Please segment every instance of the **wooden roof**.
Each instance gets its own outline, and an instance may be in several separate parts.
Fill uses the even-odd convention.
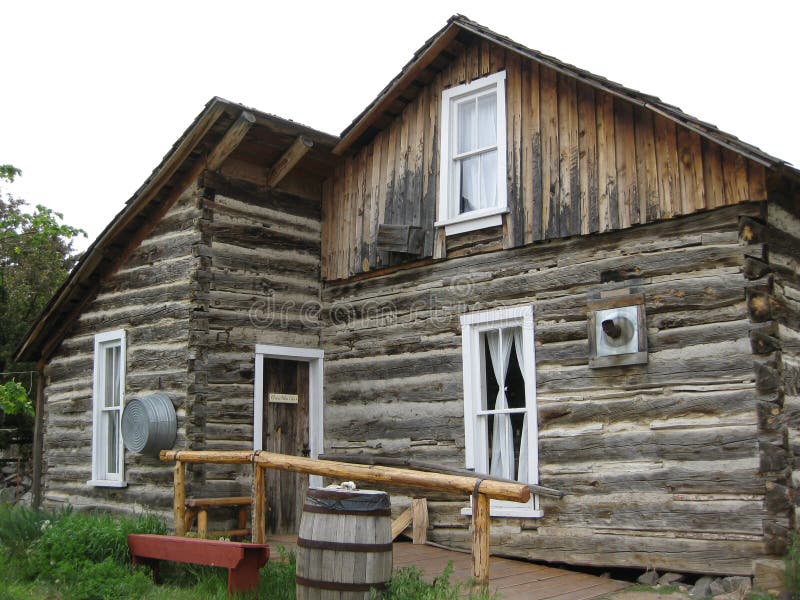
[[[104,277],[118,267],[118,263],[108,258],[122,255],[148,225],[158,218],[171,197],[189,184],[238,118],[246,111],[255,117],[254,125],[230,156],[234,158],[264,165],[280,158],[298,136],[305,136],[315,143],[297,167],[298,172],[315,177],[324,177],[331,173],[336,161],[333,155],[353,151],[366,143],[391,122],[433,77],[446,66],[466,40],[476,37],[485,39],[566,75],[632,103],[649,109],[731,150],[767,167],[797,179],[800,173],[785,162],[711,125],[691,116],[653,96],[636,91],[526,47],[461,15],[456,15],[419,49],[399,73],[342,133],[340,138],[314,130],[298,123],[252,109],[217,97],[212,98],[147,179],[84,254],[17,349],[15,361],[39,360],[49,355],[66,333],[73,319],[87,303]]]
[[[454,15],[448,20],[447,24],[421,47],[399,73],[341,134],[341,139],[334,149],[335,155],[356,150],[371,139],[379,131],[391,122],[428,82],[449,62],[466,39],[473,36],[485,39],[579,81],[657,113],[713,141],[718,144],[769,168],[786,171],[795,176],[800,176],[800,172],[784,161],[772,156],[726,132],[683,112],[679,108],[664,102],[657,97],[631,89],[537,51],[530,49],[475,22],[462,15]]]
[[[20,344],[14,357],[18,361],[39,360],[48,356],[66,334],[74,318],[92,297],[102,279],[120,265],[110,257],[123,256],[127,247],[141,238],[141,232],[158,219],[175,195],[189,185],[203,168],[228,131],[245,112],[254,121],[247,134],[230,156],[267,166],[276,162],[300,135],[313,141],[314,145],[297,167],[308,175],[325,178],[336,162],[330,151],[339,138],[298,123],[252,109],[214,96],[122,209],[88,248]]]

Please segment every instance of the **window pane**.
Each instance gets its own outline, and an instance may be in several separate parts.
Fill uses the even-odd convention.
[[[520,364],[518,360],[516,348],[514,347],[510,355],[508,370],[506,374],[506,396],[508,408],[517,408],[521,409],[526,408],[525,393],[525,386]],[[513,335],[513,329],[503,330],[508,332],[509,336]]]
[[[477,124],[478,134],[478,148],[496,145],[496,94],[492,93],[480,97],[477,102],[478,106]]]
[[[112,346],[105,349],[104,382],[104,407],[114,407],[119,406],[119,402],[120,352],[120,346]]]
[[[485,380],[485,389],[484,391],[486,400],[484,410],[495,410],[497,397],[499,390],[499,386],[494,373],[494,369],[489,344],[488,335],[494,334],[496,337],[498,332],[488,332],[480,335],[481,343],[484,350]]]
[[[480,159],[479,155],[459,161],[461,167],[461,171],[459,213],[463,213],[473,211],[479,208],[479,179]]]
[[[471,100],[458,104],[457,109],[458,120],[457,127],[457,153],[462,153],[476,148],[475,132],[476,106],[475,100]]]
[[[107,474],[118,474],[118,468],[119,423],[118,420],[119,415],[118,411],[109,411],[104,413],[104,417],[106,420],[106,427],[107,439],[106,437],[107,449],[106,470]]]
[[[513,478],[519,481],[528,481],[527,473],[520,473],[519,471],[521,466],[524,467],[527,465],[527,461],[520,461],[521,443],[522,439],[525,414],[519,413],[509,415],[511,422],[513,434],[514,459],[515,469]]]
[[[497,204],[497,150],[480,155],[481,169],[481,179],[480,208],[488,208],[495,207]]]

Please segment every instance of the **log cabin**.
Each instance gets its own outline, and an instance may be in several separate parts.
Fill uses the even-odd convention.
[[[167,394],[177,414],[176,449],[265,449],[292,454],[418,460],[556,488],[564,497],[534,496],[529,504],[492,503],[492,552],[508,556],[594,566],[633,566],[703,573],[752,574],[754,559],[780,555],[797,523],[795,495],[800,477],[795,450],[800,451],[800,173],[789,165],[667,103],[543,55],[457,14],[419,49],[397,75],[338,137],[218,98],[212,99],[124,208],[94,242],[23,341],[16,357],[40,365],[37,481],[44,504],[165,512],[172,506],[171,468],[155,458],[124,450],[119,416],[128,400],[156,392]],[[430,497],[430,540],[468,548],[470,501],[455,496]],[[186,477],[191,495],[232,496],[250,493],[248,473],[226,465],[191,465]],[[270,532],[295,532],[304,480],[283,472],[268,481]],[[395,490],[400,503],[414,491]]]

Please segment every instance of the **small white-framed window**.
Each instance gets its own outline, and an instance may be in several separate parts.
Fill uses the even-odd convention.
[[[442,91],[440,154],[440,183],[437,227],[444,227],[446,236],[502,224],[502,214],[507,211],[506,170],[506,138],[505,71]]]
[[[538,484],[538,425],[537,421],[533,306],[526,305],[467,314],[461,317],[464,396],[466,468],[493,476],[534,484]],[[533,495],[527,504],[492,500],[490,510],[491,516],[542,517],[538,496]]]
[[[116,330],[95,335],[94,340],[93,414],[92,459],[92,478],[88,483],[95,486],[120,487],[125,486],[124,473],[124,455],[121,431],[121,420],[124,403],[126,360],[126,336],[124,330]]]

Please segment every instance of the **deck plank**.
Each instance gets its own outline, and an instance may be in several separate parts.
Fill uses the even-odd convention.
[[[541,564],[499,557],[490,557],[490,590],[501,594],[503,600],[591,600],[625,588],[628,583],[553,567]],[[428,545],[414,545],[409,542],[396,542],[393,549],[393,568],[413,566],[420,568],[426,581],[430,582],[441,574],[450,561],[454,564],[450,579],[454,584],[470,580],[472,572],[471,554],[450,550]],[[296,551],[296,538],[289,536],[273,536],[266,541],[274,547],[281,545],[291,551]],[[279,556],[276,551],[273,556]]]

